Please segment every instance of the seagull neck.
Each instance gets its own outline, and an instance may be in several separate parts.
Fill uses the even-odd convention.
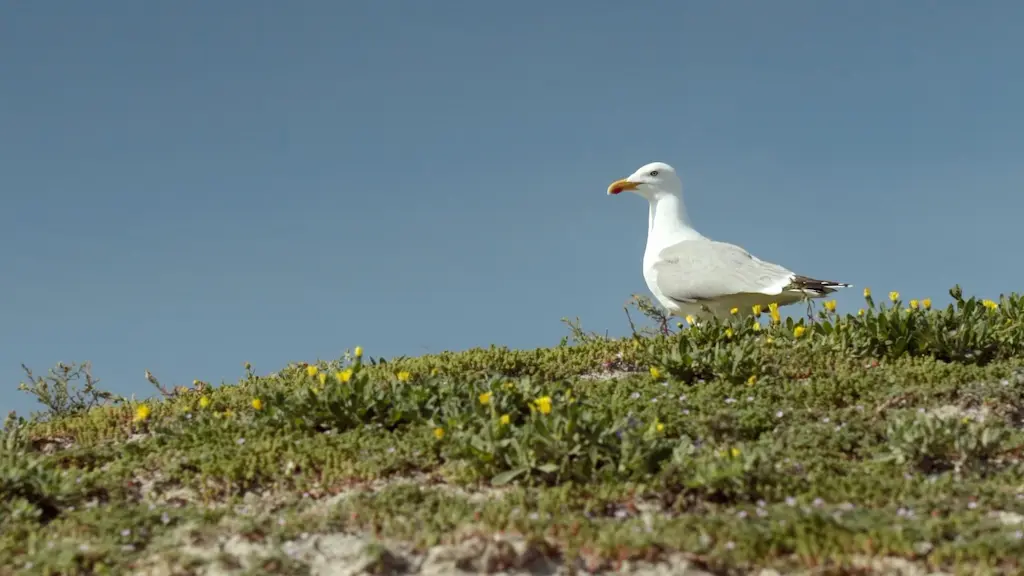
[[[681,241],[699,239],[704,237],[691,227],[683,202],[677,195],[665,194],[650,202],[649,215],[649,225],[647,249],[657,252],[666,247]]]

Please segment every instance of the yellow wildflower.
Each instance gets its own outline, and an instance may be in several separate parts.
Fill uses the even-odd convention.
[[[804,326],[795,326],[793,334],[795,338],[801,338],[804,334],[806,330]]]
[[[515,389],[516,385],[515,383],[511,381],[507,381],[504,385],[505,389],[510,390]]]
[[[733,307],[732,309],[731,307],[730,313],[731,315],[735,315],[738,314],[739,310],[737,307]]]
[[[765,341],[768,344],[772,344],[774,341],[775,340],[771,337],[767,337]]]
[[[732,329],[731,328],[727,328],[725,331],[725,335],[726,337],[731,339],[733,337],[734,333]]]
[[[871,292],[870,288],[865,287],[863,290],[863,294],[864,298],[870,298],[871,296]]]
[[[317,377],[318,377],[318,380],[321,385],[322,386],[326,384],[327,377],[327,373],[319,373]]]
[[[747,383],[748,386],[753,386],[756,382],[757,381],[757,377],[756,375],[752,375],[748,378]]]
[[[862,308],[858,310],[858,316],[862,316],[865,314],[865,310]]]
[[[198,379],[194,379],[193,382],[193,386],[199,386],[200,382]]]
[[[830,300],[825,302],[824,301],[823,307],[829,312],[835,312],[836,308],[836,304],[837,305],[835,300]]]
[[[350,368],[344,370],[336,372],[335,376],[338,381],[342,383],[346,383],[350,381],[354,371]]]
[[[478,399],[481,405],[487,405],[490,403],[492,395],[490,392],[486,392],[479,395]]]
[[[260,398],[255,398],[251,400],[251,405],[253,409],[258,411],[262,410],[263,406],[263,404]]]
[[[407,382],[410,380],[411,376],[410,372],[406,371],[401,371],[397,373],[397,379],[401,382]]]
[[[910,309],[916,309],[920,306],[918,300],[913,299],[909,301],[909,305]]]
[[[931,300],[930,298],[926,298],[921,301],[921,304],[925,310],[929,310],[931,307]]]
[[[504,414],[500,417],[499,421],[501,425],[508,425],[510,422],[510,415],[508,414]]]
[[[889,293],[889,297],[890,301],[895,302],[899,299],[900,295],[898,291],[892,291]]]
[[[206,396],[202,396],[199,401],[199,404],[200,408],[208,408],[211,403],[211,402],[210,398]]]
[[[439,374],[439,372],[438,368],[435,367],[431,369],[430,374],[431,376],[435,376]]]
[[[691,326],[696,324],[696,320],[694,316],[692,315],[686,315],[685,319],[689,325],[690,324]]]
[[[762,306],[759,304],[757,304],[752,306],[752,311],[755,316],[756,317],[760,317],[760,316],[762,312]]]
[[[439,440],[444,438],[445,434],[445,430],[440,427],[436,427],[433,431],[434,436]]]
[[[135,413],[134,420],[135,422],[139,422],[144,421],[148,419],[151,413],[150,407],[146,404],[141,404],[137,409]]]
[[[306,370],[307,374],[311,377],[315,376],[318,372],[318,368],[313,365],[309,365],[311,366],[307,366]]]
[[[742,453],[739,449],[734,447],[730,449],[730,453],[733,458],[737,457]]]
[[[545,396],[536,399],[534,403],[538,411],[539,411],[543,414],[549,414],[552,409],[552,401],[549,396]]]
[[[664,431],[664,424],[660,422],[657,422],[655,426],[656,431],[660,433]]]
[[[360,346],[356,346],[354,352],[354,354],[356,358],[360,358],[363,354],[363,348]]]
[[[649,372],[652,378],[656,380],[660,380],[662,378],[662,374],[658,368],[652,366],[652,367],[649,368]]]
[[[761,327],[760,323],[756,320],[755,320],[752,325],[752,329],[755,331],[760,331]]]
[[[983,306],[984,306],[990,310],[994,310],[998,308],[998,304],[994,301],[989,299],[987,299],[982,302]]]
[[[772,322],[775,323],[780,323],[780,314],[778,310],[779,307],[777,303],[771,303],[769,306],[769,310]]]

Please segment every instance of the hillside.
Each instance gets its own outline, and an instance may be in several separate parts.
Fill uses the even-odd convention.
[[[0,574],[300,574],[493,572],[509,573],[629,570],[647,574],[750,573],[768,569],[783,573],[1021,573],[1024,550],[1024,299],[1013,294],[996,302],[965,298],[954,288],[952,305],[938,310],[928,301],[866,295],[863,310],[839,311],[828,301],[808,319],[781,319],[773,309],[700,326],[682,326],[675,334],[609,339],[577,332],[577,341],[552,348],[519,351],[496,347],[385,361],[357,348],[337,360],[297,363],[263,376],[249,365],[239,383],[164,388],[161,400],[141,402],[98,397],[95,389],[65,399],[54,395],[81,373],[79,367],[61,367],[22,386],[54,404],[53,414],[29,420],[8,418],[0,447]]]

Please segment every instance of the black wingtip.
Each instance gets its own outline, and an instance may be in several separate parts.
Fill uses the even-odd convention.
[[[795,275],[786,289],[799,290],[807,290],[821,294],[827,294],[835,292],[839,289],[852,286],[850,284],[841,282],[826,280],[819,280],[804,276]]]

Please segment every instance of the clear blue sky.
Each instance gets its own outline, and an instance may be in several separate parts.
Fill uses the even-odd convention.
[[[515,2],[374,0],[165,2],[5,2],[0,9],[0,408],[28,411],[31,399],[16,390],[22,361],[41,372],[55,363],[90,360],[106,386],[121,394],[152,394],[142,375],[147,367],[167,384],[238,379],[247,360],[262,374],[294,361],[333,358],[359,343],[372,355],[412,355],[492,344],[529,347],[553,345],[567,332],[559,318],[579,316],[587,329],[627,333],[621,306],[632,292],[646,293],[640,267],[646,232],[646,204],[636,196],[606,197],[605,185],[656,159],[680,170],[694,224],[703,232],[803,273],[856,284],[839,306],[855,309],[863,286],[946,302],[948,288],[959,281],[969,293],[990,297],[1024,286],[1020,263],[1024,132],[1024,3],[1016,1],[850,2],[519,1]]]

